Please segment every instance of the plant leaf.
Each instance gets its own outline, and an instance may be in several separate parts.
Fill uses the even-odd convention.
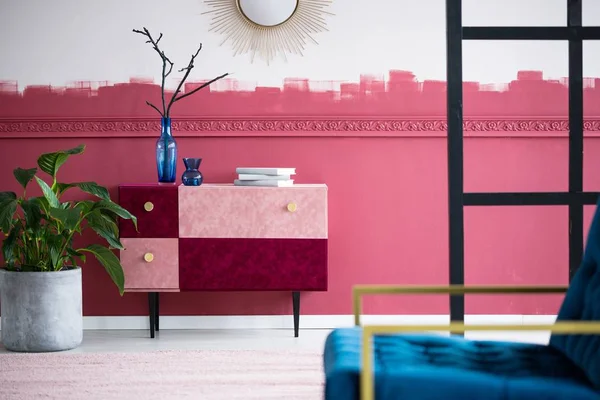
[[[73,187],[75,187],[75,185],[71,183],[57,183],[56,185],[57,191],[56,193],[58,197],[59,196],[62,194],[67,190]]]
[[[47,199],[43,196],[39,196],[35,197],[31,197],[29,200],[29,201],[33,201],[37,203],[42,210],[46,210],[49,208],[49,204]]]
[[[67,249],[66,248],[68,254],[74,257],[78,257],[81,258],[84,263],[86,262],[86,258],[85,254],[82,253],[75,250],[71,247],[68,246]]]
[[[17,168],[13,170],[13,174],[18,182],[22,185],[25,190],[28,184],[31,180],[32,180],[35,175],[37,171],[37,168],[25,169],[19,168]]]
[[[83,153],[85,149],[85,145],[80,145],[76,147],[66,150],[51,153],[47,153],[43,154],[38,158],[37,162],[40,169],[50,175],[55,180],[57,172],[62,164],[68,159],[70,155],[74,155]]]
[[[59,265],[60,257],[60,252],[58,248],[54,246],[50,247],[50,255],[52,267],[52,269],[56,270],[60,269]]]
[[[116,222],[114,223],[118,224],[119,218],[119,216],[105,209],[101,209],[100,212],[103,218],[107,219],[109,221]]]
[[[24,212],[26,223],[26,227],[31,229],[34,233],[38,230],[40,226],[42,217],[42,212],[40,207],[40,203],[34,198],[20,202]]]
[[[17,223],[13,228],[8,236],[4,240],[2,245],[2,249],[3,257],[5,262],[8,267],[12,267],[14,265],[15,257],[14,250],[16,242],[17,244],[17,239],[20,233],[21,228],[21,224]]]
[[[121,295],[123,295],[125,279],[123,270],[119,260],[115,254],[110,250],[98,244],[92,244],[85,248],[81,248],[76,251],[81,252],[87,252],[92,253],[105,269],[118,288]]]
[[[95,202],[93,201],[87,200],[83,200],[77,202],[74,207],[77,208],[79,208],[83,213],[87,213],[88,212],[92,209],[95,204]]]
[[[0,192],[0,202],[1,202],[8,199],[15,200],[17,199],[17,196],[15,192]]]
[[[77,208],[64,209],[60,208],[50,208],[49,212],[51,217],[59,221],[63,224],[65,229],[70,230],[75,229],[79,221],[81,214],[81,210]]]
[[[103,186],[99,185],[95,182],[82,182],[77,184],[78,188],[85,192],[105,200],[110,200],[110,195],[107,189]]]
[[[13,215],[15,214],[17,207],[16,193],[11,192],[2,192],[0,195],[0,230],[6,234],[8,234],[11,229]]]
[[[60,203],[56,195],[48,185],[46,182],[39,178],[40,177],[35,176],[35,178],[41,188],[44,195],[44,197],[48,202],[50,207],[58,208]]]
[[[94,204],[93,210],[106,210],[110,211],[115,214],[124,219],[131,219],[137,230],[137,218],[128,211],[123,208],[117,204],[109,200],[101,200]]]
[[[99,212],[88,214],[87,218],[88,226],[92,228],[98,235],[104,238],[108,242],[111,247],[122,250],[124,248],[118,237],[118,228],[116,224],[112,221],[105,219]]]
[[[88,193],[105,200],[110,200],[110,196],[108,191],[105,187],[101,186],[94,182],[79,182],[75,183],[57,183],[58,191],[58,195],[63,193],[70,188],[77,187],[84,192]]]

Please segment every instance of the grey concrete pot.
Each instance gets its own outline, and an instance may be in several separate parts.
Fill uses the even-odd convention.
[[[17,272],[0,269],[0,307],[1,319],[0,330],[2,343],[8,350],[23,352],[38,352],[61,351],[75,348],[81,344],[83,335],[82,300],[82,278],[81,267],[75,269],[57,272]]]

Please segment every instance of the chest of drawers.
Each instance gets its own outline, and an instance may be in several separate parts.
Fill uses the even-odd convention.
[[[327,186],[323,184],[300,184],[290,187],[241,187],[228,184],[207,184],[197,187],[130,184],[119,186],[119,203],[138,218],[138,230],[127,219],[120,222],[121,240],[125,248],[120,255],[125,274],[125,289],[130,292],[148,292],[149,298],[151,338],[159,327],[159,293],[186,291],[292,291],[295,333],[298,337],[300,297],[300,291],[326,291],[328,283],[328,243]]]

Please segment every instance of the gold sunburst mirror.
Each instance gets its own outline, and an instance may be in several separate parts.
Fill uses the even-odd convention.
[[[224,36],[221,46],[229,41],[234,51],[234,56],[242,54],[250,54],[252,63],[257,56],[269,63],[280,55],[287,61],[287,54],[293,54],[302,55],[308,43],[318,44],[314,36],[318,33],[327,31],[326,15],[334,15],[326,10],[334,0],[203,0],[210,10],[204,13],[212,17],[210,31],[218,33]]]

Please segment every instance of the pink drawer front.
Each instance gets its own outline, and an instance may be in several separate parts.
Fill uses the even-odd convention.
[[[179,258],[178,239],[125,238],[121,240],[125,250],[121,250],[120,255],[120,259],[124,270],[125,278],[125,287],[126,291],[146,290],[161,291],[176,291],[179,287],[179,267],[178,269]]]
[[[199,187],[179,186],[179,238],[307,238],[318,239],[327,238],[327,187],[323,185],[299,185],[279,188],[269,187],[241,187],[230,185],[203,185]]]

